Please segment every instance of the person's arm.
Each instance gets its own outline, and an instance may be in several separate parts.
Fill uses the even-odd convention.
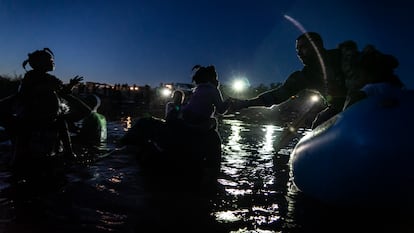
[[[92,111],[92,110],[86,103],[76,96],[72,94],[61,94],[61,97],[68,101],[71,111],[67,114],[66,118],[71,120],[74,121],[78,121],[88,116]]]
[[[261,98],[260,94],[259,96],[249,99],[243,100],[237,99],[233,99],[233,101],[231,107],[232,109],[237,110],[250,107],[253,106],[265,106],[265,101]]]
[[[217,88],[215,88],[214,99],[214,104],[216,108],[216,112],[220,114],[224,114],[228,109],[230,105],[231,99],[223,100],[222,94],[220,90]]]
[[[168,102],[165,107],[165,110],[164,119],[167,119],[169,115],[169,113],[173,110],[174,106],[174,103],[172,102]]]
[[[296,71],[290,75],[286,81],[280,86],[274,89],[264,92],[253,98],[245,100],[235,100],[232,107],[236,109],[240,109],[255,106],[265,106],[269,107],[275,104],[281,103],[288,99],[302,89],[303,83],[301,82],[303,75],[301,71]]]
[[[343,109],[344,110],[353,104],[367,97],[367,95],[364,91],[360,90],[356,90],[349,93],[348,94],[345,101]]]
[[[62,92],[67,93],[71,93],[74,86],[78,85],[83,79],[83,77],[79,76],[75,76],[74,78],[70,79],[69,83],[63,85]]]

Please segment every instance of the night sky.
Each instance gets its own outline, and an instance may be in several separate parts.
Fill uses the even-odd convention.
[[[387,1],[389,2],[353,0],[349,1],[315,0],[286,1],[282,0],[208,0],[204,1],[188,0],[120,0],[112,1],[98,0],[94,1],[82,0],[69,1],[37,0],[30,1],[12,0],[0,0],[0,26],[1,30],[0,43],[1,50],[0,75],[22,75],[25,71],[21,65],[29,52],[48,47],[55,53],[56,70],[51,72],[66,82],[75,75],[82,75],[86,81],[114,84],[122,83],[157,86],[161,83],[176,82],[190,83],[191,68],[196,64],[216,66],[221,82],[226,84],[238,77],[247,78],[252,85],[276,83],[284,81],[290,73],[303,67],[295,54],[295,39],[302,31],[284,16],[290,16],[299,22],[305,30],[320,32],[327,48],[333,48],[343,41],[350,39],[356,41],[361,49],[368,44],[372,44],[385,53],[392,54],[399,59],[400,65],[396,72],[409,88],[414,87],[414,80],[408,72],[413,65],[412,58],[408,56],[413,52],[412,13],[413,3],[403,0]]]

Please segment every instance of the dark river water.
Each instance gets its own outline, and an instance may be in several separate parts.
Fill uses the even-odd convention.
[[[292,138],[280,149],[277,144],[284,132],[281,126],[256,124],[230,118],[219,120],[219,130],[222,141],[222,161],[217,190],[205,190],[209,195],[197,194],[187,189],[180,190],[173,187],[186,186],[187,179],[174,180],[165,178],[165,184],[160,183],[163,187],[156,189],[150,188],[137,162],[136,155],[120,149],[93,163],[73,166],[65,175],[67,181],[59,185],[49,185],[48,180],[43,185],[16,188],[9,182],[11,175],[4,165],[0,167],[0,232],[9,233],[44,232],[42,233],[63,232],[93,233],[98,232],[123,232],[127,233],[144,232],[306,232],[414,232],[413,215],[397,209],[384,209],[380,207],[373,209],[338,207],[328,206],[306,197],[292,186],[289,164],[290,153],[297,139]],[[115,149],[115,143],[131,126],[131,118],[126,118],[119,121],[108,122],[108,144],[99,153],[103,153]],[[0,156],[7,154],[7,145],[2,144]],[[303,129],[298,131],[298,136],[308,131]]]

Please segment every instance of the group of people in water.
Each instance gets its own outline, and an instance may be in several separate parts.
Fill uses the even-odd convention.
[[[390,94],[395,90],[400,90],[404,89],[404,85],[394,72],[398,65],[398,60],[392,55],[384,54],[371,45],[367,45],[362,51],[359,51],[356,43],[351,40],[346,41],[338,45],[338,47],[333,49],[326,49],[321,36],[315,32],[307,32],[300,35],[296,40],[296,48],[297,54],[303,65],[302,70],[296,71],[291,74],[282,85],[275,89],[263,93],[252,99],[235,101],[234,109],[239,109],[254,106],[269,106],[281,103],[305,89],[317,90],[324,97],[328,104],[327,108],[321,111],[313,121],[312,128],[314,128],[345,109],[359,100],[373,94]]]
[[[72,145],[73,138],[77,138],[85,144],[96,144],[106,140],[106,118],[97,112],[100,102],[99,97],[95,95],[88,96],[85,100],[72,94],[72,88],[82,81],[82,77],[77,76],[73,78],[66,84],[49,72],[55,70],[54,54],[48,47],[28,54],[28,58],[24,61],[22,65],[26,72],[16,93],[1,100],[1,112],[0,125],[4,127],[12,142],[13,150],[11,165],[17,171],[26,171],[35,165],[44,162],[46,157],[52,157],[60,152],[67,161],[75,160],[77,156],[74,151]],[[32,69],[25,70],[28,63]],[[81,128],[75,123],[81,122]]]
[[[190,134],[199,149],[207,145],[197,144],[201,139],[208,140],[210,138],[198,136],[217,129],[217,123],[213,115],[238,110],[252,106],[269,106],[282,103],[303,90],[309,89],[318,91],[328,102],[327,108],[320,112],[313,122],[312,129],[365,97],[378,94],[389,95],[391,101],[393,93],[403,90],[405,86],[394,72],[398,65],[398,60],[392,55],[384,54],[371,45],[359,50],[355,41],[345,41],[333,49],[326,49],[321,36],[315,32],[306,32],[296,38],[296,53],[303,64],[303,68],[292,73],[281,86],[260,94],[256,97],[246,100],[230,98],[224,100],[219,87],[218,75],[214,65],[204,66],[198,65],[194,66],[192,80],[197,85],[187,103],[183,102],[185,96],[182,91],[176,90],[173,94],[172,102],[166,104],[165,119],[139,119],[129,132],[121,140],[121,144],[135,144],[158,143],[155,147],[161,150],[178,143],[182,148],[182,139],[172,140],[175,134]],[[105,117],[97,113],[96,109],[87,105],[85,101],[73,95],[70,90],[81,81],[82,77],[75,76],[67,85],[56,77],[48,73],[54,70],[53,52],[46,48],[29,54],[28,59],[23,62],[23,68],[28,64],[33,68],[27,71],[21,83],[18,93],[2,100],[1,124],[7,129],[15,146],[16,154],[15,159],[17,164],[26,159],[30,150],[38,139],[47,141],[50,147],[59,147],[68,158],[75,157],[71,143],[71,131],[74,127],[74,122],[84,120],[85,125],[80,129],[75,130],[80,136],[92,132],[98,132],[99,136],[91,135],[80,140],[85,141],[100,141],[106,138],[106,126]],[[95,106],[99,106],[99,99],[95,97],[91,99]],[[215,154],[221,154],[220,147],[215,145]],[[220,160],[220,155],[214,157],[214,163]],[[42,135],[45,129],[55,129]],[[167,136],[160,139],[160,132]],[[141,136],[138,132],[145,127]],[[203,161],[210,159],[204,156]],[[394,104],[389,100],[387,104]]]
[[[344,110],[356,102],[368,96],[382,94],[391,96],[395,93],[404,89],[404,84],[394,72],[398,65],[398,61],[394,56],[382,53],[372,45],[368,45],[359,51],[357,44],[351,40],[345,41],[333,49],[326,49],[321,36],[315,32],[307,32],[300,35],[296,40],[296,48],[297,54],[303,65],[302,69],[291,74],[281,86],[258,95],[257,97],[245,100],[229,98],[224,101],[218,87],[219,83],[216,71],[214,66],[203,67],[198,65],[192,69],[196,71],[193,77],[196,87],[193,94],[186,105],[182,106],[183,93],[174,93],[178,96],[175,102],[169,104],[177,107],[168,109],[180,109],[180,114],[174,113],[174,116],[179,116],[187,123],[197,123],[208,122],[210,117],[217,113],[221,114],[227,111],[235,111],[252,106],[270,106],[281,103],[305,89],[316,90],[324,97],[328,104],[326,108],[319,113],[313,122],[312,128],[316,127],[330,118]],[[171,117],[166,114],[167,118]]]

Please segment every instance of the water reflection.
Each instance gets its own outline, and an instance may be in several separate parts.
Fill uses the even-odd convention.
[[[273,232],[269,229],[275,229],[275,225],[281,220],[280,207],[285,205],[277,202],[284,200],[279,198],[280,194],[274,188],[276,178],[274,174],[274,142],[283,130],[281,127],[270,125],[260,125],[248,124],[238,120],[234,120],[224,119],[221,125],[221,133],[223,140],[223,159],[221,168],[222,174],[222,178],[218,181],[223,187],[224,193],[222,202],[218,204],[217,208],[213,214],[219,222],[229,222],[238,223],[240,226],[230,230],[237,232],[240,231],[251,230]]]
[[[268,154],[273,152],[274,150],[274,145],[273,147],[274,139],[274,133],[276,129],[276,126],[270,125],[266,125],[263,130],[265,133],[263,144],[263,146],[259,151],[259,153]]]
[[[134,155],[122,150],[86,166],[73,167],[66,176],[68,182],[57,190],[38,192],[42,187],[26,190],[11,190],[9,179],[11,174],[0,165],[0,232],[10,233],[19,232],[60,232],[64,233],[125,232],[168,232],[172,231],[191,232],[281,232],[287,233],[304,232],[349,232],[358,231],[362,223],[367,233],[372,228],[381,229],[385,223],[394,224],[383,228],[395,232],[412,232],[412,224],[407,224],[413,215],[400,215],[390,211],[378,211],[378,215],[355,210],[347,211],[335,209],[307,200],[292,186],[289,165],[289,153],[285,154],[277,150],[279,142],[286,132],[284,128],[274,125],[250,124],[239,120],[223,119],[219,121],[219,130],[222,141],[222,160],[218,191],[215,196],[198,196],[193,194],[170,189],[171,183],[161,191],[150,191],[142,172]],[[107,149],[115,148],[115,142],[133,125],[133,119],[126,117],[116,121],[108,122],[108,138]],[[377,222],[368,220],[366,216],[377,216]],[[405,225],[398,225],[398,218],[406,219]],[[183,179],[174,181],[185,185],[187,181]],[[304,133],[307,129],[300,129],[298,135]],[[30,231],[23,228],[30,225]],[[166,177],[160,177],[161,182]]]

